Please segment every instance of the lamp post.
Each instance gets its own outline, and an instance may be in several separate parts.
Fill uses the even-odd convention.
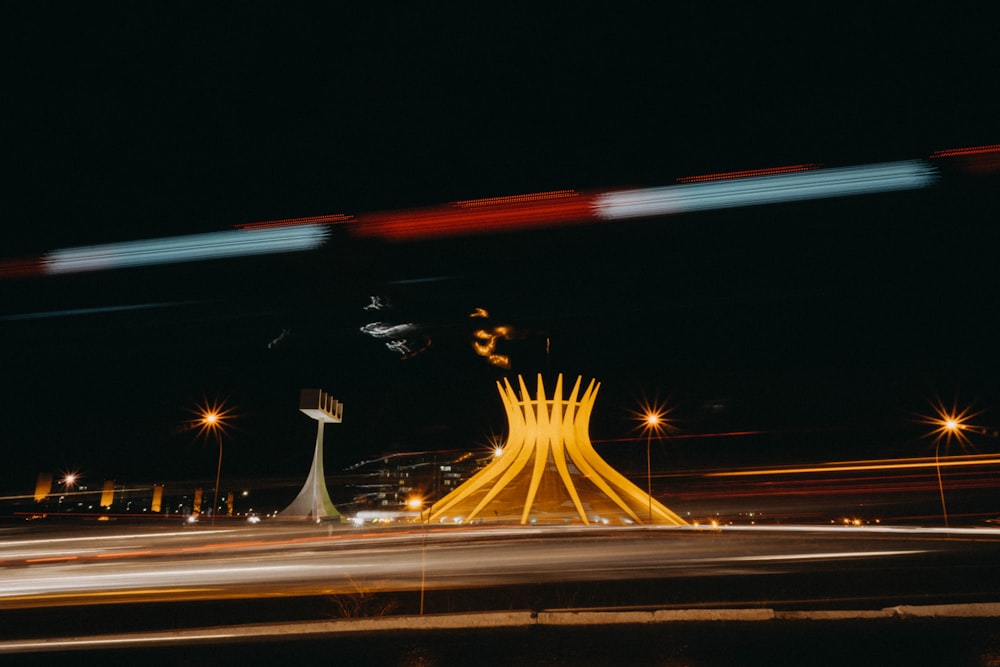
[[[63,494],[61,494],[58,503],[59,509],[61,512],[61,505],[64,497],[68,495],[70,490],[77,481],[77,475],[74,473],[66,473],[61,481],[64,487]]]
[[[942,509],[943,520],[945,529],[949,530],[949,523],[940,464],[939,450],[942,438],[938,438],[935,443],[935,461],[936,475],[939,488],[939,493]],[[944,425],[947,434],[946,439],[949,444],[951,436],[959,430],[961,424],[953,419],[947,419]]]
[[[945,529],[949,530],[949,522],[940,463],[940,446],[943,440],[947,449],[949,449],[953,438],[962,445],[970,445],[964,431],[976,429],[966,424],[967,420],[980,413],[971,413],[969,408],[959,411],[956,404],[950,409],[946,408],[940,402],[933,406],[936,414],[934,417],[925,417],[920,421],[936,427],[930,434],[934,437],[935,453],[935,467],[944,524]]]
[[[659,437],[663,424],[663,413],[657,409],[647,409],[643,415],[643,427],[647,435],[646,459],[647,485],[647,507],[648,511],[647,518],[649,524],[652,525],[652,499],[651,476],[651,438],[655,430]]]
[[[212,525],[215,526],[216,516],[218,509],[218,492],[221,474],[221,469],[223,454],[221,431],[218,425],[219,416],[213,412],[206,414],[203,418],[206,425],[215,435],[218,447],[218,457],[217,472],[213,494]]]
[[[407,507],[412,511],[419,511],[423,526],[423,530],[421,550],[421,575],[420,590],[419,613],[422,616],[424,612],[426,557],[427,520],[429,516],[425,518],[423,509],[424,503],[423,497],[414,496],[407,499]]]
[[[195,412],[200,416],[193,424],[198,428],[200,436],[208,437],[214,434],[218,450],[218,456],[217,471],[213,495],[212,519],[211,523],[214,527],[218,510],[218,494],[221,475],[221,470],[223,455],[223,448],[222,437],[228,424],[228,420],[232,415],[231,410],[227,409],[223,403],[214,403],[210,405],[206,403]]]

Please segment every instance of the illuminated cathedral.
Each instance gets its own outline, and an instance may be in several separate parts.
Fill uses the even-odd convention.
[[[684,520],[627,479],[599,456],[589,439],[589,420],[600,384],[593,379],[581,395],[581,377],[577,379],[568,396],[564,397],[563,376],[559,374],[552,396],[546,394],[542,376],[538,376],[534,395],[530,392],[522,377],[518,376],[519,393],[507,379],[496,384],[508,418],[509,433],[501,454],[467,481],[423,512],[422,520],[432,523],[467,524],[490,522],[530,524],[632,524],[687,525]]]

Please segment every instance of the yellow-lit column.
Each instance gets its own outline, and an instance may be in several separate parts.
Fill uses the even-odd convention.
[[[153,494],[150,511],[157,513],[161,512],[164,485],[160,484],[153,484]]]
[[[114,499],[114,494],[115,480],[106,480],[103,485],[100,503],[100,506],[107,509],[113,505]]]
[[[38,475],[34,497],[35,502],[39,502],[46,499],[51,492],[52,486],[52,474],[43,472]]]

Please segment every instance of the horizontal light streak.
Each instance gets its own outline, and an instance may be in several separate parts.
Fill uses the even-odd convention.
[[[582,193],[570,189],[460,201],[433,207],[357,215],[335,214],[274,220],[236,225],[234,230],[59,249],[39,258],[0,260],[0,278],[94,271],[265,254],[313,250],[327,241],[331,225],[344,225],[354,236],[383,238],[392,241],[409,241],[476,234],[514,232],[587,222],[658,216],[743,206],[749,206],[921,188],[930,185],[936,177],[936,168],[924,160],[821,169],[809,164],[685,177],[674,186]],[[960,156],[995,152],[995,146],[936,152],[933,157]]]
[[[839,496],[851,498],[881,496],[884,502],[910,502],[915,494],[936,494],[939,488],[932,469],[919,476],[901,473],[898,477],[879,475],[873,479],[864,476],[818,477],[812,475],[799,477],[784,476],[779,479],[769,478],[763,484],[759,478],[746,477],[726,480],[724,484],[679,488],[674,486],[670,494],[672,498],[689,502],[701,503],[717,500],[729,502],[739,498],[781,503],[790,499],[831,500]],[[947,488],[951,491],[981,491],[995,489],[996,481],[994,474],[971,475],[971,469],[966,469],[968,476],[954,476],[950,474],[946,479]]]
[[[807,560],[821,560],[851,558],[880,557],[926,553],[926,550],[894,550],[890,551],[865,551],[843,552],[809,553],[762,555],[727,558],[726,561],[784,561]]]
[[[455,205],[464,208],[476,208],[523,204],[543,200],[548,200],[564,198],[574,198],[579,194],[572,190],[566,189],[547,192],[495,197],[483,198],[455,202]]]
[[[390,212],[359,216],[358,223],[350,229],[359,236],[373,236],[395,241],[409,241],[436,237],[516,231],[589,220],[593,218],[592,197],[571,191],[553,192],[465,201],[441,206],[407,211]]]
[[[46,274],[59,274],[114,269],[275,253],[304,251],[316,248],[324,242],[329,232],[326,226],[313,224],[249,230],[235,230],[62,249],[51,252],[43,260]]]
[[[44,274],[44,268],[42,262],[39,258],[26,258],[22,259],[11,259],[0,262],[0,277],[21,277],[39,275]]]
[[[89,546],[94,544],[97,539],[93,535],[84,537],[71,537],[57,538],[49,537],[25,540],[6,540],[0,543],[0,555],[8,555],[5,550],[11,547],[29,545],[51,547],[68,543],[83,543]],[[125,540],[144,540],[150,537],[149,532],[143,533],[133,533],[113,535],[101,535],[98,541]],[[156,538],[175,537],[190,537],[191,531],[179,531],[177,532],[162,532],[156,533]],[[236,529],[212,530],[199,531],[199,535],[205,535],[234,532]]]
[[[152,309],[195,304],[194,300],[169,302],[140,304],[132,304],[113,306],[46,311],[0,316],[0,321],[14,321],[43,319],[59,317],[77,316]]]
[[[935,171],[927,162],[914,160],[900,162],[799,172],[742,179],[683,184],[672,186],[605,193],[597,197],[595,204],[597,218],[616,219],[656,216],[734,207],[777,203],[920,188],[930,185],[934,179]]]
[[[153,550],[145,546],[143,540],[151,538],[147,533],[111,536],[25,540],[0,544],[0,565],[37,563],[61,560],[76,560],[87,562],[103,559],[125,559],[152,556],[164,557],[225,550],[268,549],[293,545],[316,544],[320,546],[336,541],[356,541],[352,537],[320,535],[287,539],[261,539],[212,543],[184,546],[163,547]],[[56,543],[71,542],[85,542],[89,547],[97,541],[131,539],[139,540],[142,548],[118,547],[98,544],[96,548],[78,549]],[[237,532],[237,529],[199,531],[197,535],[202,536]],[[156,538],[181,536],[190,537],[190,532],[156,533]],[[9,546],[28,545],[36,547],[34,551],[8,551]],[[128,548],[128,551],[116,550]],[[66,552],[72,549],[72,555]]]
[[[213,632],[176,633],[168,636],[154,636],[149,634],[137,636],[122,636],[106,638],[89,638],[75,637],[71,639],[47,639],[28,641],[10,641],[0,644],[0,652],[21,652],[26,651],[71,649],[75,651],[105,646],[124,647],[132,645],[144,645],[173,642],[187,642],[196,641],[229,639],[244,636],[238,633],[213,631]]]
[[[976,537],[1000,538],[1000,528],[982,527],[967,528],[955,527],[946,528],[940,527],[910,526],[866,525],[861,526],[845,525],[811,525],[807,526],[799,525],[722,525],[717,527],[703,526],[692,528],[694,530],[728,532],[737,531],[746,532],[769,533],[787,532],[796,533],[836,533],[841,534],[854,532],[866,534],[887,533],[904,534],[908,536],[961,534]]]
[[[943,459],[937,462],[930,459],[923,459],[916,461],[873,463],[841,464],[832,464],[810,467],[761,469],[705,473],[706,477],[725,477],[771,475],[859,471],[923,468],[951,467],[1000,464],[1000,458],[963,458],[959,459]]]
[[[233,226],[237,229],[244,230],[256,230],[270,228],[298,226],[308,224],[339,224],[351,221],[353,217],[343,214],[329,214],[324,215],[266,221],[251,223],[242,223]]]
[[[936,151],[931,155],[932,159],[944,158],[959,170],[969,173],[978,174],[985,174],[1000,171],[1000,144],[987,145]]]
[[[994,153],[1000,153],[1000,144],[989,145],[942,150],[936,151],[930,156],[933,158],[948,157],[983,154]]]
[[[740,178],[780,174],[810,170],[816,169],[820,166],[813,164],[802,164],[750,170],[743,170],[684,177],[677,179],[680,183],[686,183],[735,179]]]

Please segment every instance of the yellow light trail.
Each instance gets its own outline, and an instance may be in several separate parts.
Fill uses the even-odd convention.
[[[950,467],[985,465],[1000,465],[1000,458],[991,456],[970,456],[954,457],[935,462],[933,458],[907,459],[902,461],[890,460],[876,460],[825,464],[820,466],[806,467],[792,467],[746,470],[705,473],[709,477],[722,477],[797,474],[864,471],[899,469]]]

